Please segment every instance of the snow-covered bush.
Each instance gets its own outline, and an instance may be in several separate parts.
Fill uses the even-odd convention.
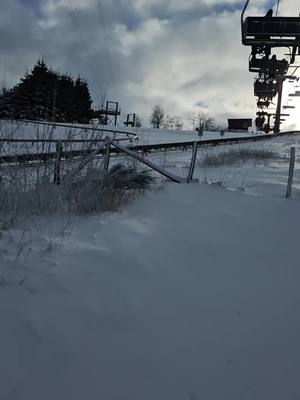
[[[123,164],[116,164],[107,171],[87,168],[74,176],[69,172],[62,177],[62,184],[59,186],[52,183],[52,175],[45,173],[37,180],[30,179],[29,169],[24,167],[13,167],[1,172],[0,177],[0,231],[9,227],[17,220],[40,216],[71,213],[89,213],[115,210],[122,205],[132,200],[140,193],[150,188],[154,182],[154,178],[146,171],[140,171],[134,166],[127,166]]]
[[[33,217],[57,214],[82,213],[113,210],[131,200],[139,193],[149,188],[154,181],[148,172],[138,170],[137,165],[128,160],[123,164],[114,165],[107,173],[103,169],[103,159],[99,157],[93,157],[87,156],[95,150],[96,142],[102,139],[102,132],[92,131],[89,135],[90,142],[77,143],[73,142],[64,142],[63,146],[64,151],[69,152],[78,150],[87,155],[82,158],[63,160],[61,164],[61,185],[54,185],[54,160],[43,156],[48,153],[56,153],[56,142],[51,142],[51,139],[86,139],[87,132],[80,130],[43,125],[34,125],[16,121],[0,121],[0,156],[2,160],[0,167],[0,232],[13,225],[16,221]],[[26,163],[20,159],[22,154],[26,155],[35,154],[40,154],[41,158],[33,163]],[[19,159],[8,163],[7,159],[18,155]],[[25,142],[10,141],[10,139],[22,139],[27,138]]]
[[[121,205],[135,198],[137,194],[149,189],[154,182],[154,178],[150,175],[148,171],[140,171],[134,166],[129,166],[119,163],[111,167],[108,173],[97,169],[87,171],[87,173],[75,178],[67,180],[65,187],[69,206],[76,211],[87,213],[97,211],[108,211],[117,209]]]

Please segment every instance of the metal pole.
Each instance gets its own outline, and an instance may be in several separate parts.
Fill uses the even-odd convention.
[[[290,158],[289,172],[288,183],[287,187],[286,198],[288,198],[291,196],[292,190],[293,174],[294,170],[295,158],[295,147],[291,147]]]
[[[193,177],[193,176],[195,165],[197,155],[198,143],[197,141],[194,141],[193,147],[193,151],[188,175],[187,180],[188,183],[192,181]]]
[[[107,136],[106,139],[106,147],[104,163],[104,170],[107,172],[109,168],[110,154],[110,149],[112,141],[111,140],[109,136]]]
[[[60,185],[61,176],[60,171],[61,161],[63,145],[62,147],[62,141],[60,140],[57,141],[56,150],[56,158],[54,168],[54,183],[58,185]]]
[[[118,111],[119,104],[120,103],[116,102],[116,109],[115,113],[116,111],[115,117],[115,121],[114,125],[116,126],[117,125],[117,121]]]
[[[106,101],[106,106],[105,121],[105,125],[108,125],[108,113],[109,105],[109,101]]]
[[[241,23],[245,22],[244,21],[244,15],[248,5],[249,1],[250,0],[247,0],[244,6],[241,16]]]
[[[274,133],[279,133],[280,131],[280,125],[281,109],[282,97],[283,85],[283,81],[282,81],[279,88],[278,95],[277,106],[275,119],[274,128]]]
[[[137,153],[126,148],[120,145],[113,141],[112,145],[120,151],[131,156],[139,161],[143,163],[162,175],[167,177],[168,178],[172,181],[178,183],[185,183],[188,181],[185,179],[177,176],[171,173],[164,170],[147,160],[143,158],[138,154]]]

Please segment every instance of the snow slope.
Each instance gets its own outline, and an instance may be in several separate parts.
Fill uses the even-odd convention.
[[[80,129],[80,127],[92,128],[92,125],[67,124],[73,128],[67,128],[58,124],[53,127],[47,125],[39,124],[26,123],[18,121],[0,121],[0,136],[7,138],[11,137],[29,139],[35,138],[44,139],[76,139],[103,138],[107,135],[113,137],[122,138],[126,137],[126,134],[116,134],[98,131],[100,132]],[[125,128],[122,126],[103,126],[103,129],[119,130],[136,135],[139,144],[148,144],[178,142],[212,139],[220,139],[220,132],[204,132],[202,137],[199,138],[197,132],[189,130],[174,130],[143,128]],[[257,134],[261,135],[261,132],[255,134],[250,132],[245,131],[243,132],[225,132],[224,138],[237,137],[252,136]],[[95,126],[100,130],[102,126]]]
[[[294,134],[254,143],[252,142],[227,145],[223,145],[203,147],[198,148],[197,158],[194,175],[201,182],[218,182],[227,188],[233,190],[242,190],[249,194],[268,196],[281,198],[285,196],[288,177],[290,150],[293,145],[296,149],[296,158],[293,183],[293,197],[300,199],[300,134]],[[192,154],[191,150],[152,154],[148,154],[146,158],[169,171],[182,177],[187,177]],[[272,152],[275,156],[268,159],[259,159],[254,156],[253,160],[243,160],[241,157],[240,162],[231,164],[209,165],[205,165],[204,161],[207,157],[218,156],[219,154],[242,150],[242,149],[255,151],[266,150]]]
[[[55,236],[58,225],[53,219],[46,224],[43,220],[38,225],[39,232],[16,230],[0,240],[0,400],[104,399],[109,400],[203,400],[229,399],[234,400],[293,400],[300,397],[299,375],[300,337],[299,243],[300,229],[297,216],[300,212],[300,203],[294,200],[270,199],[225,191],[218,186],[169,184],[164,191],[148,195],[120,213],[73,219],[72,224]],[[16,247],[21,251],[18,259],[15,255]]]

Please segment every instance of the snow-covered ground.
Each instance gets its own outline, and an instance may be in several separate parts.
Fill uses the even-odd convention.
[[[103,138],[107,135],[113,137],[122,138],[126,137],[126,134],[110,133],[98,131],[98,133],[94,131],[80,129],[79,127],[93,128],[91,125],[86,125],[74,124],[72,128],[63,127],[58,124],[53,127],[41,124],[26,123],[18,121],[0,121],[0,132],[2,137],[11,138],[9,137],[28,139],[34,138],[45,139],[49,138],[54,139],[76,139]],[[167,143],[212,139],[220,139],[220,132],[204,132],[200,138],[196,132],[192,131],[169,130],[145,128],[125,128],[121,126],[104,126],[103,129],[121,130],[137,137],[135,143],[142,144]],[[245,132],[224,132],[224,138],[233,137],[242,137],[246,136],[261,135],[261,132],[255,133],[244,131]],[[101,129],[101,126],[96,127]]]
[[[260,142],[252,143],[251,142],[231,145],[223,145],[204,147],[199,147],[198,152],[194,175],[201,182],[217,183],[229,189],[243,191],[250,194],[281,198],[285,195],[288,177],[290,149],[293,145],[296,149],[296,159],[294,172],[293,189],[293,196],[300,199],[300,134],[294,134]],[[182,177],[187,177],[191,158],[191,150],[185,151],[178,151],[147,155],[147,159],[152,161],[161,167]],[[275,156],[268,159],[260,159],[255,157],[251,160],[246,160],[240,159],[240,162],[230,165],[226,164],[218,165],[205,165],[205,159],[223,153],[241,150],[242,149],[257,151],[265,150],[273,153]]]
[[[299,241],[300,229],[297,216],[300,212],[300,201],[258,197],[225,190],[216,185],[184,185],[168,184],[163,191],[149,194],[119,213],[64,220],[54,218],[36,221],[35,229],[21,227],[7,233],[0,239],[0,400],[104,399],[109,400],[139,399],[148,400],[242,400],[294,400],[300,397],[299,375],[300,299]]]
[[[217,182],[229,189],[242,190],[254,194],[281,197],[285,195],[288,174],[290,146],[295,146],[297,156],[295,168],[293,191],[294,197],[300,197],[300,135],[294,134],[253,143],[246,143],[234,145],[199,147],[194,177],[200,181]],[[28,123],[5,121],[0,121],[0,133],[2,137],[52,139],[67,138],[80,139],[105,137],[107,133],[100,133],[76,129],[77,125],[72,129],[59,126],[52,128],[46,125],[39,125]],[[235,149],[267,149],[274,152],[274,157],[267,160],[255,159],[230,165],[209,166],[202,162],[208,156],[230,151]],[[137,135],[139,140],[132,142],[141,144],[170,142],[191,141],[199,139],[196,132],[188,131],[174,131],[167,130],[126,128],[118,127]],[[162,167],[180,176],[187,177],[191,155],[191,150],[152,154],[148,154],[146,158]],[[56,144],[37,144],[32,142],[24,144],[12,144],[4,143],[0,148],[0,155],[15,154],[21,154],[56,151]],[[64,151],[89,148],[89,144],[68,144],[64,143]],[[225,137],[240,137],[254,134],[245,132],[225,133]],[[219,139],[221,135],[217,132],[205,132],[202,139],[212,138]],[[123,160],[118,157],[115,161],[112,157],[111,164]],[[64,163],[64,168],[68,169],[68,163]],[[131,144],[124,141],[125,146]]]
[[[220,132],[203,132],[203,134],[200,138],[196,132],[192,131],[179,131],[173,130],[153,129],[145,128],[143,129],[135,130],[136,134],[139,139],[138,143],[143,144],[168,143],[175,143],[179,142],[200,140],[221,139]],[[262,133],[252,133],[247,131],[233,132],[226,131],[222,137],[227,138],[232,138],[258,135],[262,135]]]

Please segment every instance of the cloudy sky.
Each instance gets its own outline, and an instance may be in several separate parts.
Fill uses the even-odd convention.
[[[152,107],[156,104],[163,105],[167,113],[187,118],[194,113],[205,111],[213,114],[220,124],[224,124],[228,117],[253,117],[255,113],[255,100],[253,96],[253,83],[254,75],[248,72],[248,60],[250,49],[241,45],[240,30],[240,15],[244,0],[1,0],[0,29],[0,79],[8,86],[14,85],[24,74],[25,70],[30,70],[37,59],[43,57],[49,66],[62,72],[67,72],[74,76],[80,74],[88,80],[95,104],[100,104],[106,94],[106,99],[119,101],[124,113],[138,112],[147,126]],[[279,14],[299,16],[299,0],[281,0]],[[275,5],[277,1],[265,0],[252,0],[250,4],[249,13],[264,14],[269,7]]]

